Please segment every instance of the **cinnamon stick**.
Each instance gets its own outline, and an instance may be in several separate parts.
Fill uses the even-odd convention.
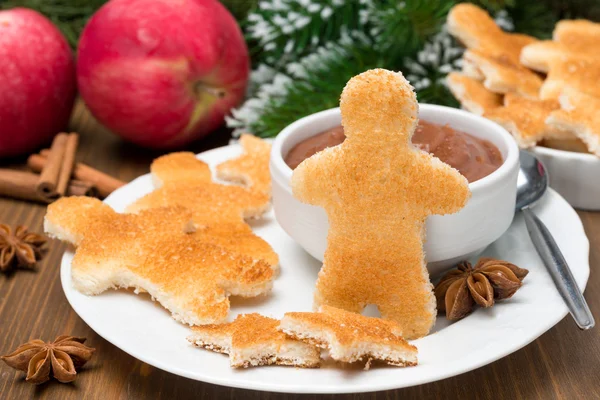
[[[52,199],[65,194],[57,192],[58,187],[59,176],[62,165],[63,158],[65,153],[67,140],[68,137],[66,133],[60,133],[54,137],[48,157],[48,160],[40,174],[36,190],[37,190],[38,196],[42,198]]]
[[[37,189],[40,176],[38,174],[26,171],[13,170],[9,169],[0,169],[0,196],[8,197],[46,203],[50,203],[59,198],[58,193],[54,197],[44,196],[39,196]],[[96,196],[97,192],[91,183],[77,180],[70,180],[65,193],[70,196]]]
[[[79,139],[79,135],[76,133],[70,133],[67,137],[62,161],[56,190],[59,194],[63,195],[66,193],[73,170],[75,162],[75,157],[77,149]]]
[[[0,169],[0,195],[3,196],[40,202],[49,203],[55,200],[60,196],[56,193],[52,196],[48,195],[40,196],[38,189],[38,183],[41,175],[29,172],[6,169]]]
[[[126,183],[81,163],[76,163],[73,172],[73,177],[79,180],[91,183],[97,190],[99,196],[103,198],[106,197],[115,190]],[[42,170],[47,161],[49,150],[42,150],[40,154],[36,154],[29,157],[27,164],[34,172],[38,172]]]

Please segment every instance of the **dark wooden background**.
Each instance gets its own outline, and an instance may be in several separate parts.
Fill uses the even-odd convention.
[[[0,354],[7,354],[29,339],[38,338],[48,341],[63,333],[87,337],[89,345],[97,349],[95,356],[83,369],[74,383],[64,385],[53,380],[38,387],[25,382],[24,375],[0,362],[0,399],[44,398],[53,399],[238,399],[295,399],[299,398],[374,399],[522,399],[600,399],[600,327],[582,333],[569,316],[525,348],[492,364],[456,377],[433,383],[395,391],[340,396],[286,395],[226,388],[182,378],[152,367],[133,358],[96,335],[72,310],[63,293],[59,277],[60,260],[65,246],[57,241],[50,241],[47,254],[35,271],[22,271],[7,276],[0,273]],[[81,133],[81,143],[77,156],[78,160],[126,181],[148,172],[150,161],[161,153],[128,145],[102,127],[78,104],[73,114],[72,129]],[[600,266],[600,213],[579,212],[591,243],[590,263],[592,270],[585,295],[597,321],[600,321],[600,275],[594,270]],[[0,198],[0,222],[12,225],[23,224],[38,232],[43,232],[44,205]],[[187,148],[196,152],[227,144],[230,133],[224,129]],[[0,167],[20,167],[24,159],[0,161]]]

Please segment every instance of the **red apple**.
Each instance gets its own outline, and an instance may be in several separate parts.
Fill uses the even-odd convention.
[[[231,14],[216,0],[110,0],[91,18],[80,39],[77,69],[78,82],[81,95],[96,118],[110,129],[127,140],[144,146],[156,148],[169,148],[181,146],[205,135],[219,126],[230,109],[239,104],[244,95],[249,73],[248,51],[240,29]]]
[[[71,50],[67,42],[60,32],[50,21],[40,14],[32,10],[19,8],[0,12],[0,157],[22,154],[33,150],[47,141],[55,134],[65,128],[68,122],[76,93],[75,66]]]

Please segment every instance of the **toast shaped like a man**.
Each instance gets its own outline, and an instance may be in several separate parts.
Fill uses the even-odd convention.
[[[193,213],[193,219],[196,229],[194,235],[203,241],[222,247],[231,252],[251,257],[256,260],[263,260],[278,268],[278,257],[268,243],[254,233],[245,220],[260,217],[270,208],[270,178],[268,168],[268,157],[270,145],[260,139],[244,135],[241,140],[245,154],[236,159],[230,160],[218,166],[219,175],[226,180],[242,182],[250,186],[225,185],[213,181],[209,166],[189,152],[180,152],[168,154],[155,159],[151,166],[152,177],[156,190],[146,195],[127,207],[127,212],[135,213],[159,207],[184,207]]]
[[[253,297],[270,292],[275,274],[274,267],[263,260],[256,260],[203,240],[192,233],[195,229],[190,211],[182,207],[155,208],[135,214],[118,214],[109,206],[96,199],[85,197],[65,197],[49,205],[44,224],[45,232],[52,236],[77,246],[72,263],[72,281],[75,288],[86,295],[95,295],[112,288],[134,288],[136,292],[145,291],[172,313],[174,319],[190,325],[199,325],[223,322],[227,316],[230,308],[229,296]]]
[[[436,314],[435,300],[427,272],[423,249],[425,220],[429,215],[454,213],[460,210],[471,196],[467,180],[456,170],[427,153],[417,149],[410,142],[418,120],[418,105],[412,88],[402,74],[375,68],[351,79],[343,91],[340,102],[342,121],[347,138],[344,143],[318,153],[303,162],[295,169],[292,179],[293,194],[302,202],[323,207],[328,215],[329,221],[328,245],[317,283],[315,295],[315,307],[326,305],[360,313],[366,305],[373,304],[377,306],[383,318],[394,320],[401,324],[406,339],[413,339],[426,335],[434,323]]]

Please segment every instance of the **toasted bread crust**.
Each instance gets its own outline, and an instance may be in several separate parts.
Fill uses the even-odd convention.
[[[240,143],[243,148],[243,154],[239,157],[225,162],[218,165],[216,169],[217,177],[223,180],[242,184],[251,191],[264,194],[270,196],[271,192],[271,180],[268,165],[270,156],[271,144],[250,134],[242,134],[240,138]]]
[[[400,322],[408,338],[416,338],[427,334],[435,320],[435,302],[424,261],[423,246],[425,220],[428,215],[452,213],[462,209],[470,196],[468,182],[459,172],[430,155],[413,147],[410,140],[417,123],[417,102],[411,87],[400,73],[376,69],[360,74],[349,81],[341,96],[342,121],[347,138],[341,145],[317,153],[300,164],[294,171],[291,182],[293,193],[302,202],[323,207],[328,215],[330,226],[323,267],[320,271],[315,294],[315,306],[328,305],[359,313],[367,304],[376,304],[384,317]]]
[[[197,230],[195,234],[199,240],[226,248],[230,251],[259,260],[263,260],[270,264],[276,272],[278,268],[278,256],[264,240],[254,234],[245,220],[262,216],[270,207],[270,193],[233,185],[225,185],[213,182],[208,165],[195,157],[192,153],[183,152],[165,155],[154,161],[151,168],[154,181],[160,183],[160,187],[127,207],[127,212],[134,213],[153,208],[179,206],[191,210]],[[264,170],[268,172],[268,162],[255,166],[257,170]],[[249,166],[253,163],[249,161],[243,165]]]
[[[502,95],[490,91],[479,81],[463,74],[453,72],[447,75],[447,85],[454,96],[461,104],[464,109],[478,115],[482,115],[487,111],[502,106]]]
[[[466,46],[468,50],[464,56],[469,65],[469,71],[477,70],[483,78],[485,87],[493,92],[500,93],[516,92],[523,96],[531,98],[536,98],[542,81],[537,74],[520,65],[520,53],[524,46],[536,43],[536,39],[530,36],[519,34],[506,33],[496,24],[486,11],[472,4],[463,3],[454,6],[448,15],[447,21],[448,31]]]
[[[402,366],[417,365],[417,349],[405,341],[401,335],[401,327],[397,323],[377,318],[373,318],[327,306],[322,306],[319,312],[292,312],[286,313],[280,325],[280,329],[294,339],[301,340],[327,350],[333,359],[342,362],[350,362],[379,360],[391,365]]]
[[[251,297],[266,293],[270,290],[275,273],[269,263],[232,253],[221,247],[198,240],[194,234],[186,233],[193,229],[191,222],[192,214],[184,208],[161,208],[144,211],[137,214],[118,214],[98,200],[84,197],[70,197],[61,199],[49,206],[45,221],[45,229],[48,234],[69,241],[78,246],[72,264],[72,278],[74,287],[85,294],[98,294],[110,288],[131,287],[146,291],[172,313],[175,319],[191,325],[217,322],[225,319],[229,310],[229,295],[237,295]]]
[[[521,148],[527,148],[532,147],[545,138],[573,136],[568,133],[546,123],[546,120],[550,113],[559,108],[558,102],[554,100],[538,100],[525,98],[509,92],[504,99],[504,106],[487,111],[484,116],[500,124],[512,134]]]
[[[559,129],[571,130],[586,144],[590,152],[600,157],[600,112],[600,98],[586,94],[571,88],[566,88],[560,97],[561,109],[551,113],[547,119],[547,123]]]
[[[277,329],[280,321],[254,313],[238,316],[233,322],[219,325],[206,325],[193,328],[194,333],[188,337],[188,341],[197,346],[209,350],[229,354],[231,366],[235,368],[246,368],[250,366],[271,365],[287,365],[306,368],[319,367],[320,358],[318,350],[313,346],[291,339]]]

